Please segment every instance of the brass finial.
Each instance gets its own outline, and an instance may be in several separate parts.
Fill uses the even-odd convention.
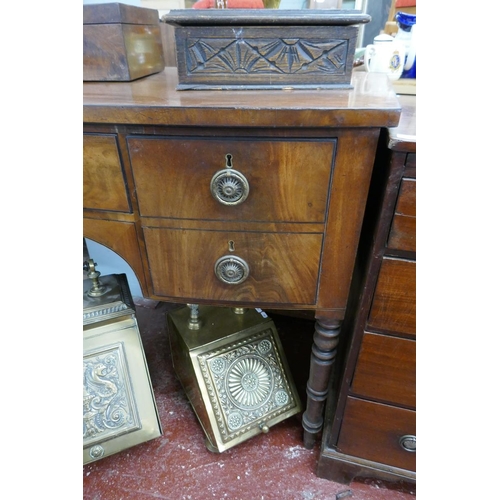
[[[103,295],[106,291],[106,287],[102,285],[100,281],[99,282],[99,277],[101,273],[95,269],[98,264],[91,259],[84,262],[83,266],[83,270],[87,272],[87,277],[92,280],[92,288],[87,292],[89,296],[94,297],[98,297]]]
[[[187,304],[190,309],[190,317],[188,327],[191,330],[199,330],[201,326],[201,321],[199,318],[199,306],[196,304]]]

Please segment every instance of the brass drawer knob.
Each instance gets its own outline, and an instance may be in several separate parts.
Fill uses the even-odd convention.
[[[416,436],[412,435],[405,435],[401,437],[400,436],[399,442],[400,446],[406,451],[411,452],[416,452]]]
[[[248,197],[249,191],[249,183],[243,174],[233,169],[224,169],[215,173],[211,181],[211,193],[216,200],[222,204],[230,206],[241,204]]]
[[[215,264],[214,269],[217,278],[224,283],[234,285],[244,282],[248,277],[250,270],[248,265],[242,258],[235,256],[227,255],[218,259]]]
[[[226,168],[216,172],[212,178],[210,186],[211,192],[214,198],[222,204],[230,206],[241,204],[247,197],[249,193],[249,184],[245,176],[240,172],[233,168],[233,156],[229,153],[225,155],[225,160]]]

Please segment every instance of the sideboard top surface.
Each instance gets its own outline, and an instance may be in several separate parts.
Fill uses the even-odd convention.
[[[401,106],[390,82],[384,74],[360,72],[353,72],[352,89],[284,90],[208,90],[184,91],[176,90],[178,80],[176,67],[168,67],[160,73],[130,82],[84,82],[83,87],[83,117],[85,123],[187,126],[293,127],[393,127],[399,124]]]

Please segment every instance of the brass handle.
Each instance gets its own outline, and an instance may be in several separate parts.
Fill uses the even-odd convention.
[[[236,285],[245,281],[249,275],[250,270],[248,265],[244,260],[239,257],[230,255],[226,255],[218,259],[215,264],[214,269],[215,274],[219,280],[226,284]]]
[[[226,168],[215,173],[211,181],[210,187],[212,195],[217,201],[224,205],[233,206],[243,203],[248,196],[249,192],[249,184],[245,176],[241,173],[231,168]]]
[[[416,452],[416,436],[412,435],[405,435],[401,437],[400,436],[399,442],[400,446],[406,451],[411,452]]]

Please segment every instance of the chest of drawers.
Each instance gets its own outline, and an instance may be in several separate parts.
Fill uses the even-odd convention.
[[[401,106],[384,75],[360,73],[353,78],[353,89],[312,91],[212,91],[176,92],[177,78],[175,68],[168,68],[163,72],[134,82],[84,83],[84,236],[108,247],[124,258],[134,271],[146,297],[168,302],[313,311],[316,320],[307,391],[307,406],[303,417],[305,446],[312,447],[322,427],[328,380],[335,356],[342,321],[344,317],[379,135],[382,128],[398,124]]]
[[[400,125],[382,136],[368,202],[367,215],[365,220],[349,309],[343,332],[342,361],[338,363],[328,400],[327,418],[318,468],[318,476],[341,482],[348,482],[356,477],[377,478],[412,486],[416,479],[416,149],[414,97],[401,96],[403,111]]]

